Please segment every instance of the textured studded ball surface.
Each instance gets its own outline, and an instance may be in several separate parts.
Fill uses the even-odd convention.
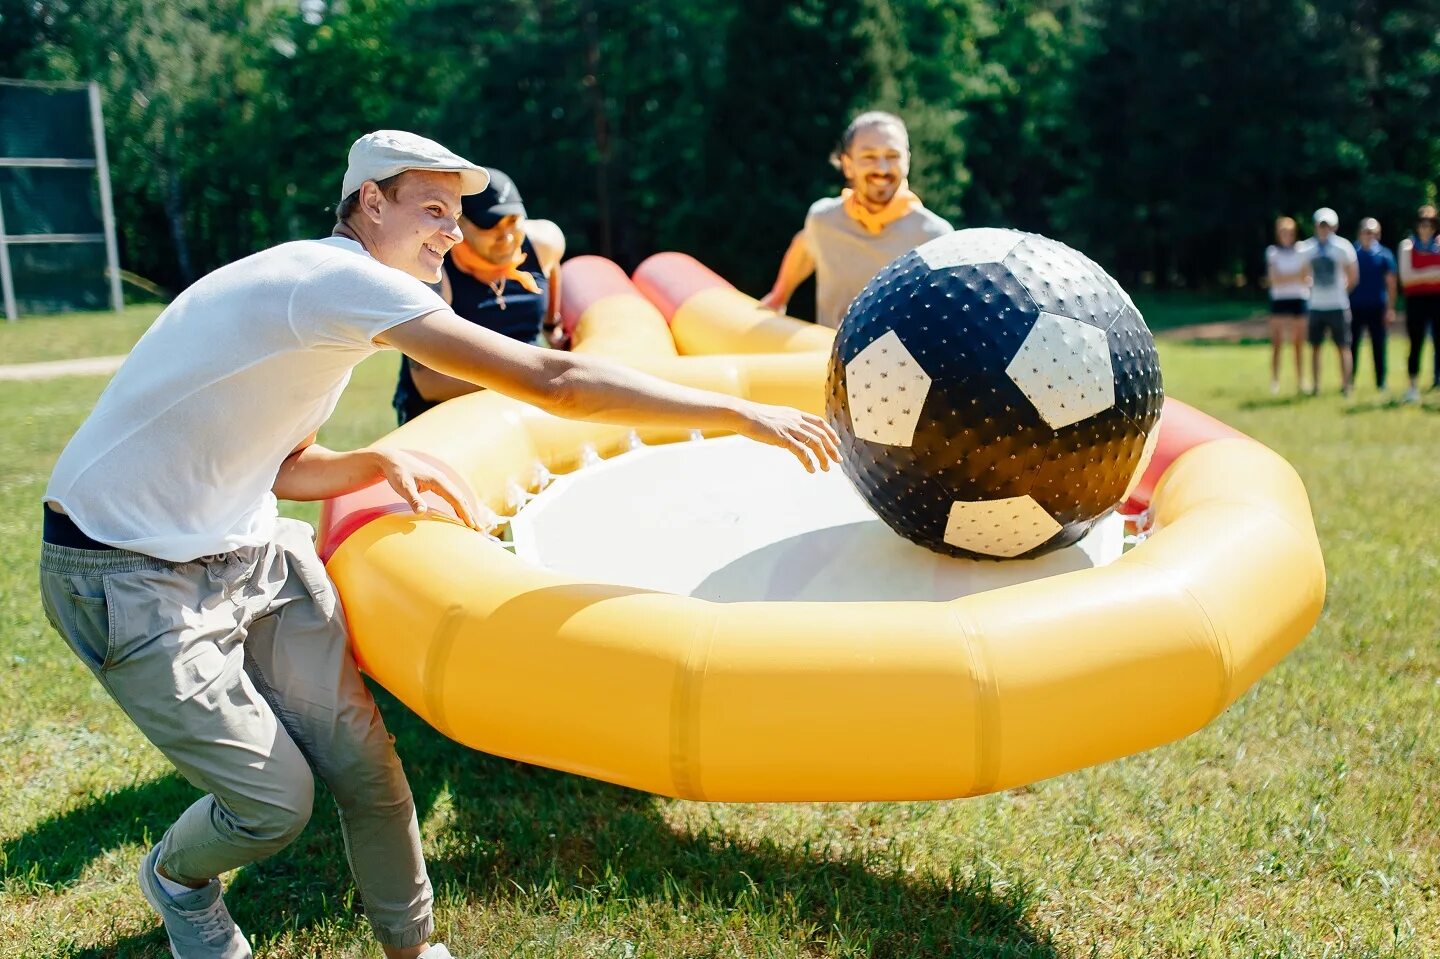
[[[938,238],[897,259],[871,281],[852,304],[841,325],[830,367],[826,415],[841,437],[842,467],[872,507],[897,533],[932,549],[953,555],[992,558],[1034,556],[1074,543],[1129,494],[1148,462],[1157,433],[1164,392],[1153,338],[1129,296],[1100,266],[1066,245],[1031,233],[973,228]]]

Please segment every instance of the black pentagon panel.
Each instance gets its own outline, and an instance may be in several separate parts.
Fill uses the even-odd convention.
[[[1015,234],[1020,238],[1001,261],[931,267],[918,252],[906,253],[875,277],[852,303],[837,335],[827,387],[827,416],[841,437],[842,467],[876,513],[901,535],[944,554],[985,558],[1033,556],[1077,542],[1120,499],[1133,474],[1163,397],[1154,343],[1137,311],[1116,283],[1091,261],[1061,244],[1034,235]],[[983,234],[968,249],[984,248]]]
[[[1129,417],[1114,407],[1104,412],[1058,431],[1032,484],[1031,495],[1062,525],[1099,517],[1120,502],[1142,454],[1146,436]]]
[[[1107,331],[1114,375],[1116,405],[1132,420],[1148,432],[1158,418],[1164,395],[1162,377],[1154,339],[1137,310],[1128,305],[1114,320]]]

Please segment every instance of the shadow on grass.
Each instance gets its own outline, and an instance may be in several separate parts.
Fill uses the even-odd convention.
[[[1396,397],[1386,397],[1367,401],[1353,403],[1346,406],[1343,411],[1347,415],[1357,415],[1398,409],[1405,405]]]
[[[857,861],[801,843],[744,842],[719,829],[678,832],[661,816],[662,801],[643,793],[476,753],[443,737],[377,687],[376,693],[409,775],[422,821],[442,799],[451,808],[441,847],[429,862],[432,882],[473,902],[532,897],[612,910],[636,899],[673,904],[677,912],[731,914],[806,940],[833,939],[874,958],[1052,959],[1059,954],[1047,934],[1031,929],[1025,918],[1036,893],[1023,885],[994,886],[983,869],[957,868],[948,876],[910,874],[898,858]],[[237,920],[257,943],[323,924],[364,925],[349,881],[337,820],[317,803],[316,815],[302,838],[287,850],[232,877],[226,897]],[[7,881],[62,886],[76,882],[88,863],[110,848],[157,838],[196,793],[176,775],[109,793],[78,809],[42,823],[3,847],[3,872]],[[155,931],[71,954],[86,957],[160,956],[166,951],[157,925]]]
[[[1276,409],[1301,405],[1316,398],[1308,394],[1292,393],[1276,396],[1269,396],[1241,401],[1238,405],[1240,409],[1248,411]]]

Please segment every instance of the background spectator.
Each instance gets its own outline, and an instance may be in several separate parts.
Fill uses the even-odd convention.
[[[1350,296],[1352,316],[1352,348],[1357,380],[1360,353],[1363,337],[1368,334],[1371,340],[1376,387],[1382,391],[1386,390],[1388,324],[1394,321],[1397,283],[1395,257],[1391,251],[1380,242],[1381,228],[1376,218],[1364,218],[1359,227],[1359,247],[1356,251],[1359,279]]]
[[[1295,221],[1286,215],[1275,220],[1275,243],[1266,248],[1266,258],[1270,303],[1269,332],[1272,345],[1271,358],[1271,393],[1277,395],[1280,389],[1280,369],[1282,353],[1287,342],[1293,344],[1296,389],[1303,392],[1302,358],[1306,316],[1308,308],[1309,286],[1304,255],[1296,248],[1297,230]]]
[[[1432,334],[1432,350],[1440,346],[1440,242],[1436,236],[1437,216],[1435,206],[1426,205],[1419,209],[1414,232],[1401,243],[1399,253],[1399,273],[1406,300],[1406,323],[1410,344],[1407,366],[1409,385],[1405,398],[1406,402],[1419,402],[1418,378],[1427,330]],[[1440,385],[1440,348],[1433,357],[1432,389]]]
[[[1311,395],[1318,394],[1320,379],[1320,356],[1325,337],[1329,335],[1336,347],[1340,364],[1342,393],[1348,396],[1351,390],[1352,358],[1350,346],[1350,309],[1349,292],[1358,280],[1357,258],[1353,245],[1335,232],[1338,227],[1338,216],[1333,209],[1325,207],[1314,211],[1315,236],[1299,245],[1304,257],[1311,282],[1308,333],[1311,346]]]

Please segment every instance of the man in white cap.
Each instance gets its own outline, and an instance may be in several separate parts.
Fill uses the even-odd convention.
[[[1328,333],[1336,347],[1339,357],[1342,393],[1348,397],[1352,391],[1351,322],[1349,292],[1359,282],[1358,259],[1353,244],[1337,234],[1338,216],[1332,208],[1322,207],[1314,212],[1315,236],[1296,246],[1305,261],[1311,284],[1309,304],[1308,337],[1311,348],[1312,383],[1311,394],[1316,395],[1319,390],[1322,345]]]
[[[486,187],[485,171],[422,136],[383,130],[358,139],[351,149],[333,237],[282,244],[221,268],[184,291],[142,337],[58,460],[45,495],[40,582],[47,618],[132,721],[204,795],[171,826],[139,867],[141,892],[162,917],[173,955],[187,959],[245,959],[252,951],[224,905],[218,876],[280,850],[299,834],[310,816],[317,773],[337,800],[351,871],[373,932],[389,959],[446,959],[446,946],[432,943],[432,892],[423,860],[411,792],[383,722],[350,654],[343,614],[304,524],[277,517],[276,499],[317,500],[384,480],[420,513],[423,490],[439,493],[468,525],[475,525],[468,494],[409,453],[378,448],[331,452],[314,442],[356,364],[382,347],[399,348],[432,369],[516,396],[556,414],[621,423],[640,421],[732,431],[791,450],[811,470],[836,457],[835,435],[820,417],[669,384],[596,359],[525,345],[461,319],[425,284],[437,282],[445,255],[462,238],[456,219],[462,197]]]

